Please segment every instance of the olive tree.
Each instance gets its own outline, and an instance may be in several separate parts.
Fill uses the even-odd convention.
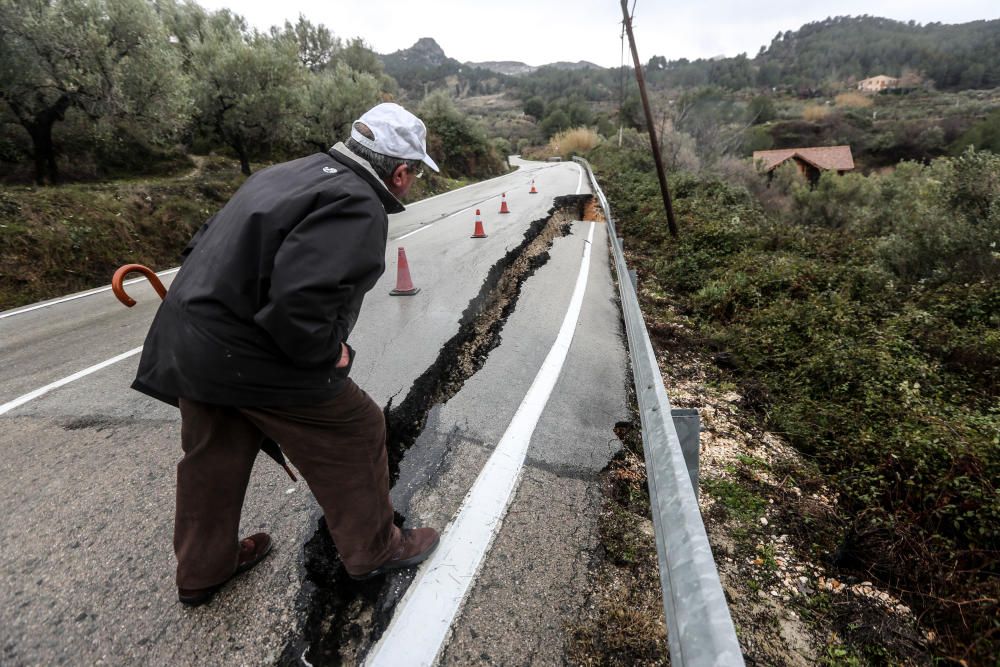
[[[383,66],[378,56],[362,38],[351,38],[335,56],[334,62],[345,64],[355,71],[367,73],[380,78],[384,71]]]
[[[381,64],[369,49],[376,62],[374,66],[364,60],[364,43],[359,40],[349,40],[346,49],[342,40],[321,24],[313,24],[301,15],[295,25],[285,21],[283,29],[271,28],[271,37],[276,40],[283,39],[295,45],[300,65],[307,71],[301,91],[301,114],[294,129],[296,144],[302,144],[311,149],[326,151],[333,141],[344,137],[348,133],[351,122],[381,100]],[[377,69],[370,71],[352,65],[355,60]]]
[[[369,73],[357,72],[341,62],[332,68],[309,76],[304,92],[303,111],[301,118],[301,139],[306,145],[319,150],[327,150],[333,141],[347,136],[352,122],[381,100],[379,79]]]
[[[277,40],[282,38],[291,40],[297,45],[298,57],[301,64],[312,72],[318,72],[330,66],[335,56],[342,48],[341,40],[333,35],[329,29],[322,25],[314,25],[301,14],[295,26],[286,20],[283,30],[273,27],[270,35]]]
[[[192,46],[191,67],[198,128],[210,137],[231,148],[239,159],[243,173],[250,175],[250,157],[266,154],[293,141],[302,108],[302,91],[308,71],[300,64],[297,44],[291,40],[248,31],[244,20],[222,10],[210,17],[198,42]]]
[[[209,20],[210,14],[193,0],[152,0],[152,6],[158,18],[162,23],[172,43],[178,46],[182,54],[184,71],[187,71],[190,61],[192,45],[203,37],[205,28]]]
[[[179,66],[179,57],[149,4],[143,0],[0,0],[0,103],[31,138],[36,182],[57,182],[58,173],[52,128],[72,111],[86,114],[94,128],[118,119],[126,119],[134,127],[141,127],[148,140],[167,140],[184,126],[188,107],[186,83]]]

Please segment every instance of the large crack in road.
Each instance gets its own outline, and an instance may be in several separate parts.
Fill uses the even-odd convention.
[[[390,475],[394,483],[398,480],[400,462],[423,430],[432,407],[447,402],[485,363],[491,351],[500,344],[503,326],[516,305],[524,282],[549,260],[548,251],[556,237],[568,234],[572,221],[594,219],[595,211],[590,194],[556,197],[546,216],[531,223],[522,242],[491,267],[480,291],[470,302],[460,317],[458,332],[443,345],[435,362],[415,380],[405,398],[394,407],[391,399],[385,407]],[[386,576],[363,582],[354,581],[346,575],[324,521],[320,517],[315,535],[304,545],[303,585],[297,605],[305,618],[301,636],[290,639],[278,661],[278,665],[327,665],[358,664],[388,625],[395,607],[415,575],[412,569],[393,572]],[[396,512],[396,524],[402,525],[405,518]]]

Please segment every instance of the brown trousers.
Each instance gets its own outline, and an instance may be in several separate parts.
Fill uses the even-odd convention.
[[[217,406],[181,399],[183,459],[178,463],[174,546],[177,559],[177,586],[194,590],[216,585],[230,577],[238,564],[240,512],[254,462],[264,436],[277,440],[289,461],[299,470],[323,510],[330,533],[348,572],[355,574],[367,573],[387,560],[400,532],[393,526],[393,509],[390,501],[384,415],[378,405],[350,379],[346,387],[333,401],[319,405],[288,408],[234,408]]]

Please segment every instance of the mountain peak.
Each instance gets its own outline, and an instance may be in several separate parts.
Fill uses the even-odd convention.
[[[424,37],[419,39],[409,48],[399,50],[382,59],[389,61],[398,61],[410,67],[417,66],[436,67],[446,63],[449,59],[439,44],[432,37]]]
[[[443,58],[445,54],[443,50],[433,37],[423,37],[418,39],[416,43],[408,50],[437,55]]]

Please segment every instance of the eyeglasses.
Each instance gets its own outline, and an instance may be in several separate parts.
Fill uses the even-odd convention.
[[[408,166],[408,170],[415,175],[415,178],[420,179],[422,178],[424,174],[423,169],[418,167],[417,168],[409,167]]]

